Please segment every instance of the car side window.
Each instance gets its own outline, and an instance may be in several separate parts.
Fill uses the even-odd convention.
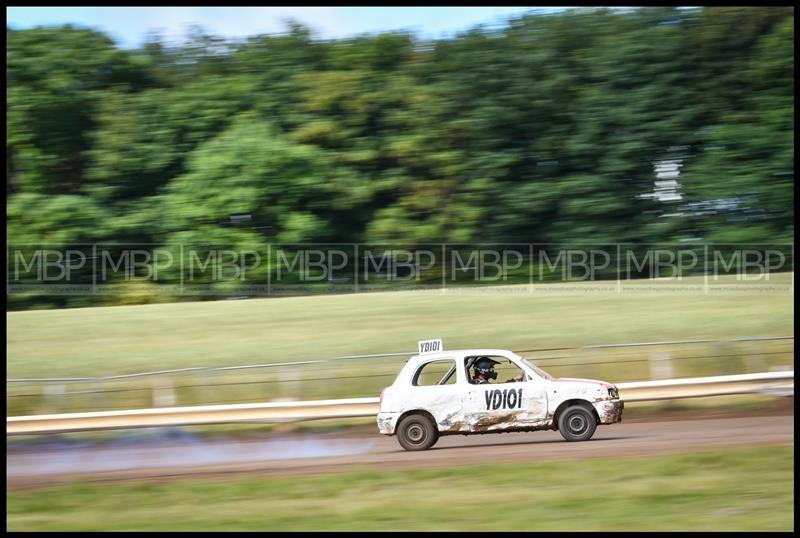
[[[420,366],[415,373],[412,379],[412,386],[450,385],[456,383],[455,361],[452,359],[442,359],[428,362]]]
[[[526,373],[518,366],[505,357],[499,356],[489,356],[489,358],[496,362],[494,369],[497,373],[497,378],[489,381],[490,384],[494,384],[512,381],[528,381],[529,379]],[[468,379],[471,384],[476,384],[475,377],[475,362],[481,357],[477,356],[465,357],[465,366],[467,373]]]
[[[494,358],[500,362],[495,368],[498,374],[497,381],[500,382],[505,382],[511,380],[523,380],[527,381],[527,376],[522,369],[508,359],[499,357]]]

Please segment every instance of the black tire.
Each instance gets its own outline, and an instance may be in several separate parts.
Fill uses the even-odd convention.
[[[572,442],[589,440],[593,435],[597,427],[597,423],[592,412],[580,405],[574,405],[563,411],[559,417],[558,422],[558,428],[560,433],[565,440]]]
[[[414,414],[406,417],[401,420],[397,428],[398,441],[403,448],[410,451],[426,450],[435,444],[438,439],[439,435],[438,431],[435,425],[427,416],[420,414]]]

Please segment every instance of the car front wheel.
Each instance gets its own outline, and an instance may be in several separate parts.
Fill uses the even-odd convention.
[[[437,429],[431,420],[426,416],[419,414],[414,414],[402,419],[397,429],[398,441],[403,448],[410,451],[426,450],[435,444],[439,437]]]
[[[582,406],[571,406],[559,415],[558,425],[559,431],[566,441],[585,441],[591,438],[596,430],[597,424],[593,415],[589,410]]]

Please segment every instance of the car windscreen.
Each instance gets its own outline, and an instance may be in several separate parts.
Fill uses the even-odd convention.
[[[542,378],[550,380],[554,378],[551,375],[537,367],[532,361],[522,357],[522,361]]]

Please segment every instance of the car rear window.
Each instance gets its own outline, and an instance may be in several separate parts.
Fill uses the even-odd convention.
[[[443,377],[455,367],[455,359],[443,359],[428,362],[420,366],[415,373],[412,379],[412,385],[417,386],[428,386],[440,384],[443,380],[445,385],[455,384],[456,380],[456,373],[453,371],[445,381]]]

